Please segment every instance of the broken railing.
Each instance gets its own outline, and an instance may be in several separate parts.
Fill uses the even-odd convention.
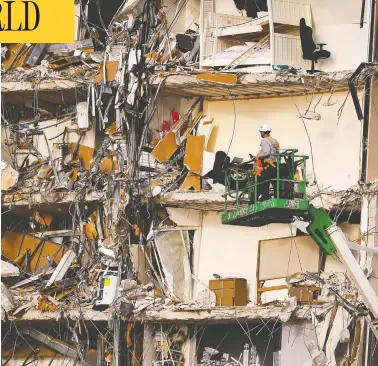
[[[225,193],[223,197],[225,198],[225,211],[228,211],[229,201],[232,198],[233,209],[237,209],[242,205],[246,203],[255,203],[261,201],[260,196],[262,184],[269,184],[269,192],[270,198],[285,199],[307,199],[306,188],[307,183],[306,178],[306,164],[307,156],[297,154],[298,150],[294,149],[286,149],[274,155],[276,159],[275,177],[263,181],[261,175],[259,178],[258,167],[255,161],[250,161],[232,166],[225,170]]]

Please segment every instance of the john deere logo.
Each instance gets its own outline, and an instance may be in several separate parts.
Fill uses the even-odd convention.
[[[74,0],[0,0],[0,42],[11,43],[73,43],[75,39],[75,21]]]

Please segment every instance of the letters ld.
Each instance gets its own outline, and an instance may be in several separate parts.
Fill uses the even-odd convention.
[[[21,1],[24,5],[22,10],[24,17],[23,22],[20,22],[18,29],[11,27],[13,26],[12,21],[12,12],[19,14],[21,10],[15,8],[18,6],[19,7],[23,6],[19,2],[13,1],[0,1],[0,31],[30,31],[34,30],[38,27],[40,20],[40,13],[38,5],[33,1]],[[34,24],[32,25],[28,22],[32,19],[34,20]],[[3,22],[5,18],[7,21]],[[34,17],[32,16],[34,11]],[[28,8],[30,4],[30,9]],[[4,13],[6,14],[4,17]]]

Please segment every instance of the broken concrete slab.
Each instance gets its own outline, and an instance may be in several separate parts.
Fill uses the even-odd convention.
[[[52,285],[54,282],[62,280],[73,262],[76,258],[76,253],[72,250],[68,250],[61,259],[57,267],[45,286],[46,288]]]
[[[15,302],[12,294],[8,289],[4,283],[1,283],[1,306],[7,314],[12,312],[16,307],[16,303]]]
[[[14,265],[12,263],[1,260],[1,277],[5,278],[10,277],[15,277],[19,276],[20,272],[20,269]]]
[[[290,319],[308,320],[311,318],[310,306],[305,306],[294,309],[287,309],[277,304],[277,306],[272,305],[263,307],[258,306],[244,307],[216,308],[186,307],[175,310],[174,306],[171,308],[149,309],[136,315],[134,319],[138,321],[147,322],[177,323],[194,324],[207,324],[211,323],[222,324],[230,324],[234,323],[236,318],[240,321],[256,321],[260,322],[265,320],[278,319],[283,322],[287,322]],[[317,306],[320,310],[323,307]],[[311,306],[314,310],[316,306]]]
[[[1,190],[4,191],[9,189],[13,187],[17,184],[19,177],[19,172],[12,168],[9,164],[2,161],[1,162]]]

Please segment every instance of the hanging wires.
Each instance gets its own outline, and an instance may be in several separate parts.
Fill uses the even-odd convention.
[[[235,95],[234,97],[230,90],[228,87],[228,90],[232,99],[233,107],[233,112],[234,116],[233,123],[233,127],[232,131],[231,138],[228,148],[222,167],[223,168],[231,148],[234,138],[235,133],[237,116],[236,112]]]
[[[314,177],[315,183],[317,187],[319,194],[320,199],[323,207],[324,209],[324,204],[323,199],[318,182],[316,174],[316,172],[314,160],[314,156],[312,143],[310,135],[303,117],[300,113],[298,106],[294,100],[293,99],[292,95],[291,94],[291,98],[295,106],[302,121],[308,140],[310,148],[311,154],[311,158],[313,170]]]

